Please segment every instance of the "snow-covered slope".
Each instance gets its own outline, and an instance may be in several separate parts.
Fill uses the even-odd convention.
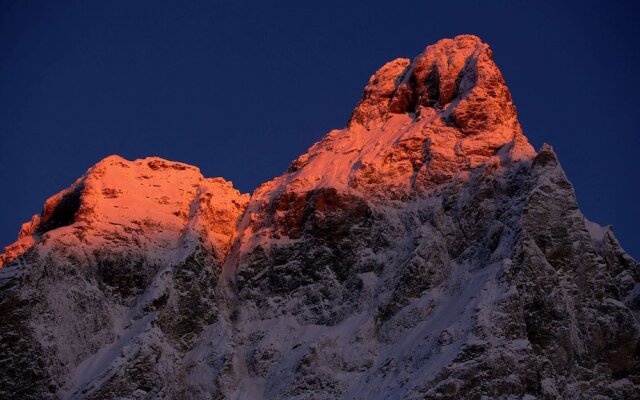
[[[235,233],[236,222],[246,207],[249,196],[241,194],[221,178],[205,179],[196,167],[157,158],[148,158],[131,162],[113,155],[98,163],[70,187],[47,200],[41,213],[22,229],[17,243],[8,247],[0,260],[5,264],[0,273],[0,285],[3,311],[0,315],[0,344],[3,374],[0,378],[0,398],[86,397],[81,392],[92,387],[107,387],[114,378],[114,366],[126,367],[132,363],[140,363],[141,351],[146,362],[153,362],[154,373],[173,378],[184,351],[192,345],[193,337],[218,319],[218,305],[214,298],[220,267],[228,252]],[[121,386],[117,388],[125,393],[132,387]],[[142,384],[138,377],[133,384]]]
[[[257,189],[250,199],[221,179],[204,179],[196,168],[156,158],[130,162],[114,156],[100,162],[66,190],[48,199],[42,213],[23,226],[18,241],[1,255],[0,284],[0,397],[43,398],[287,399],[494,398],[514,399],[593,398],[636,398],[640,396],[640,265],[623,251],[611,231],[585,219],[552,148],[546,145],[536,154],[523,135],[510,94],[487,44],[466,34],[428,46],[415,60],[395,59],[372,76],[346,128],[333,131],[293,162],[288,171]]]

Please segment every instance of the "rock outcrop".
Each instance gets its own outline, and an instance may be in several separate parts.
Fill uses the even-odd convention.
[[[640,265],[622,250],[610,227],[601,227],[582,216],[574,192],[552,148],[546,144],[537,154],[523,135],[509,91],[487,45],[473,35],[440,40],[413,60],[395,59],[372,76],[346,128],[332,131],[296,160],[284,174],[262,185],[248,198],[222,179],[204,179],[195,167],[156,158],[130,161],[114,156],[101,161],[69,188],[47,200],[41,213],[23,226],[17,241],[0,256],[0,397],[38,398],[287,399],[481,399],[632,399],[640,396]]]
[[[3,255],[0,276],[1,287],[0,346],[3,356],[0,366],[4,372],[0,379],[0,398],[53,398],[65,392],[70,396],[82,398],[87,385],[99,386],[101,390],[113,386],[112,396],[123,396],[134,385],[151,385],[160,372],[165,376],[175,375],[175,363],[192,344],[193,338],[218,318],[218,305],[214,297],[221,265],[230,249],[238,219],[246,207],[249,195],[242,195],[223,179],[204,179],[196,167],[157,158],[148,158],[131,162],[112,155],[98,163],[70,187],[48,199],[41,213],[23,226],[16,244],[9,246]],[[103,382],[110,362],[122,362],[122,369],[133,363],[143,363],[150,372],[131,383],[118,381],[117,375]],[[129,360],[118,358],[127,338],[132,340],[143,333],[147,339],[137,350],[140,354]]]

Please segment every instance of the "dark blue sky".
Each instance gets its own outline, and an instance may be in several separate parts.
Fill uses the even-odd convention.
[[[415,57],[427,44],[462,33],[474,33],[488,42],[512,92],[525,132],[537,149],[546,141],[554,146],[575,189],[584,215],[601,224],[612,224],[623,245],[634,257],[640,257],[640,227],[638,157],[640,150],[640,28],[637,1],[522,2],[516,1],[477,2],[309,1],[274,2],[210,1],[43,1],[39,2],[0,0],[0,246],[13,242],[21,223],[40,210],[45,198],[64,188],[105,155],[117,153],[129,159],[154,155],[198,165],[206,176],[224,176],[245,192],[282,172],[293,159],[330,129],[344,126],[370,75],[383,63],[397,57]]]

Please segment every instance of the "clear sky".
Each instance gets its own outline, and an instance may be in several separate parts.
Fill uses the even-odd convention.
[[[636,1],[458,1],[254,1],[0,1],[0,246],[13,242],[21,224],[40,211],[45,198],[66,187],[101,158],[114,153],[130,159],[154,155],[199,166],[206,176],[224,176],[245,192],[282,172],[295,157],[331,129],[344,126],[370,75],[385,62],[398,57],[413,57],[440,38],[472,32],[490,44],[513,96],[526,134],[537,149],[545,142],[553,145],[576,191],[584,215],[601,224],[611,224],[626,250],[640,259],[639,163],[640,145],[640,3]]]

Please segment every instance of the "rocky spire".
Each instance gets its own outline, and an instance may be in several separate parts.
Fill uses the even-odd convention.
[[[520,130],[510,93],[498,68],[493,61],[491,48],[478,37],[471,35],[461,35],[451,39],[443,39],[428,47],[410,63],[408,59],[396,59],[386,64],[371,77],[362,97],[352,114],[349,126],[359,125],[368,128],[378,126],[388,119],[390,114],[410,113],[419,118],[433,115],[434,112],[446,119],[448,123],[460,128],[465,134],[475,134],[487,131],[508,130]]]
[[[402,58],[387,63],[371,77],[360,101],[353,112],[347,128],[330,132],[323,140],[313,146],[293,163],[289,172],[270,184],[271,188],[262,188],[270,194],[287,190],[305,191],[316,188],[331,187],[341,191],[355,191],[376,198],[404,198],[441,184],[482,165],[495,164],[503,165],[534,157],[535,152],[522,132],[509,91],[499,70],[493,61],[491,49],[476,36],[463,35],[450,39],[444,39],[428,47],[412,61]]]

